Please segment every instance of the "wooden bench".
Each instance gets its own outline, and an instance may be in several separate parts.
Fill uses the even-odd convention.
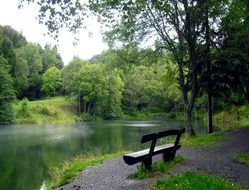
[[[141,143],[152,141],[149,149],[147,149],[127,154],[124,155],[123,158],[126,164],[131,165],[141,162],[143,163],[146,169],[151,169],[152,161],[152,157],[155,155],[162,154],[163,160],[165,161],[169,161],[173,159],[174,159],[176,151],[182,146],[179,143],[181,135],[185,132],[185,128],[178,130],[170,130],[144,135],[141,140]],[[175,142],[171,144],[167,144],[159,146],[155,146],[158,139],[169,136],[173,136],[172,135],[176,136]]]

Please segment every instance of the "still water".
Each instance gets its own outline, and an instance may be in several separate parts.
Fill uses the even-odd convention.
[[[49,178],[48,171],[50,167],[56,166],[64,160],[69,159],[78,154],[100,153],[100,154],[117,152],[121,150],[138,150],[143,146],[139,143],[142,135],[153,132],[173,128],[183,128],[183,122],[174,120],[151,120],[149,121],[107,121],[84,123],[73,125],[29,125],[7,126],[0,126],[0,190],[39,190],[45,180]],[[199,127],[202,125],[196,123]]]

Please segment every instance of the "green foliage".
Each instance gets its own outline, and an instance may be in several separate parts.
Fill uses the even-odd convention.
[[[28,86],[29,84],[29,78],[28,80],[29,72],[29,67],[26,59],[22,57],[21,52],[17,50],[16,51],[16,62],[14,70],[14,74],[15,78],[14,77],[15,82],[15,86],[17,91],[17,97],[22,97],[23,95],[23,93]]]
[[[83,113],[87,113],[91,111],[94,116],[94,114],[102,116],[104,106],[105,106],[108,95],[107,80],[106,76],[104,72],[104,68],[100,65],[94,65],[86,64],[77,72],[72,76],[73,83],[72,84],[75,95],[79,97],[79,101],[82,101],[82,104],[79,106],[82,106],[82,110],[79,110],[80,112],[83,111]]]
[[[244,152],[246,153],[237,153],[233,155],[233,159],[234,159],[242,164],[247,165],[245,166],[249,166],[249,152]]]
[[[14,99],[15,95],[15,92],[13,86],[13,80],[9,72],[9,68],[7,60],[5,59],[0,55],[0,102],[4,101],[8,101]]]
[[[14,84],[14,88],[16,91],[17,98],[21,99],[25,97],[32,99],[41,98],[42,95],[41,90],[42,81],[41,80],[42,74],[49,68],[54,66],[60,69],[63,67],[63,63],[61,57],[58,53],[55,47],[51,48],[50,45],[46,45],[44,49],[40,45],[32,43],[28,43],[21,33],[18,32],[8,26],[0,26],[0,55],[7,61],[8,69],[9,73],[13,79]]]
[[[175,77],[176,71],[174,65],[164,66],[157,66],[153,65],[148,67],[144,66],[133,67],[133,71],[131,71],[126,75],[124,80],[125,84],[124,91],[124,105],[127,110],[137,110],[135,109],[142,110],[151,107],[156,107],[163,108],[167,111],[177,110],[180,103],[181,102],[180,97],[180,91],[178,87],[177,88],[176,75]]]
[[[150,110],[156,108],[167,111],[178,110],[182,109],[182,102],[180,96],[180,91],[177,85],[176,75],[177,71],[176,66],[172,63],[166,66],[164,64],[156,65],[146,63],[146,60],[140,60],[140,66],[129,66],[129,69],[119,66],[118,62],[122,60],[123,65],[127,60],[123,60],[119,58],[117,52],[108,51],[91,60],[93,64],[76,58],[62,70],[62,79],[65,92],[69,95],[77,97],[79,113],[91,113],[89,114],[100,116],[106,119],[116,119],[123,116],[123,110],[130,113],[131,112]],[[119,53],[126,55],[128,50],[119,50]],[[157,60],[164,62],[164,58],[160,59]],[[104,64],[97,63],[99,61]]]
[[[14,122],[15,116],[14,111],[10,103],[9,102],[5,102],[1,101],[0,104],[0,125],[10,124]]]
[[[155,187],[155,189],[160,190],[198,190],[202,189],[215,190],[232,190],[243,189],[241,187],[230,182],[228,182],[218,177],[210,176],[211,175],[200,174],[192,172],[186,172],[182,174],[177,176],[170,177],[169,179],[161,180],[157,180]]]
[[[12,43],[14,49],[19,48],[26,45],[27,42],[25,38],[22,34],[18,32],[10,26],[3,26],[5,27],[0,26],[0,30],[2,30],[3,34],[3,38],[9,39]]]
[[[50,169],[51,181],[49,181],[46,185],[50,188],[55,188],[69,183],[73,181],[77,174],[88,167],[96,165],[101,163],[105,160],[109,158],[115,157],[120,155],[124,152],[120,152],[115,154],[99,155],[87,155],[89,156],[81,155],[75,156],[74,158],[68,161],[65,161],[61,166],[53,168]]]
[[[23,96],[25,96],[31,99],[38,98],[36,97],[41,97],[41,89],[42,79],[41,81],[42,63],[41,48],[39,45],[31,43],[26,44],[28,45],[22,47],[17,50],[19,57],[22,57],[23,61],[27,63],[28,71],[27,70],[23,70],[23,72],[25,72],[23,75],[28,78],[28,83],[23,93]],[[25,76],[25,74],[29,74]]]
[[[172,112],[171,112],[166,115],[166,116],[171,119],[177,118],[176,117],[176,113]]]
[[[111,72],[110,71],[107,77],[108,87],[108,93],[107,102],[104,109],[104,118],[107,119],[116,119],[122,117],[122,107],[121,109],[122,104],[121,99],[122,101],[123,95],[124,84],[123,82],[117,71],[118,70],[115,70]]]
[[[249,107],[248,105],[245,105],[241,106],[226,106],[224,109],[224,111],[221,111],[215,114],[214,117],[214,121],[217,128],[223,131],[230,130],[236,128],[238,128],[249,127]]]
[[[29,99],[25,98],[21,101],[20,106],[20,108],[18,112],[18,114],[22,115],[24,117],[29,117],[30,115],[29,109],[28,106],[28,100]]]
[[[43,83],[42,85],[42,89],[45,93],[46,94],[51,96],[55,96],[61,88],[62,84],[61,71],[59,70],[55,67],[51,67],[44,73],[42,79]]]
[[[41,114],[46,116],[50,116],[54,118],[56,118],[58,115],[57,111],[53,109],[51,109],[51,105],[49,109],[47,106],[46,106],[42,104],[38,104],[36,108],[37,112]]]
[[[13,81],[10,75],[9,70],[8,62],[0,55],[0,124],[8,124],[13,122],[14,117],[14,113],[12,107],[10,103],[15,97],[15,93],[13,85]]]
[[[74,90],[75,92],[73,84],[72,76],[79,71],[81,67],[86,63],[82,61],[82,60],[77,57],[76,57],[66,66],[62,69],[62,80],[64,91],[69,95],[75,95]]]
[[[89,113],[84,113],[80,115],[80,119],[79,122],[84,121],[95,121],[99,119],[97,116],[94,116]]]
[[[158,175],[158,172],[164,173],[174,166],[179,163],[181,163],[185,160],[181,157],[178,156],[174,158],[174,160],[168,162],[164,162],[163,160],[158,161],[154,163],[153,162],[152,169],[150,170],[146,170],[143,164],[137,167],[137,171],[134,173],[129,175],[128,178],[135,179],[141,179],[139,180],[150,177],[154,177],[154,176]]]
[[[44,49],[42,53],[42,60],[43,68],[43,72],[46,72],[49,68],[54,67],[56,67],[58,69],[62,69],[63,67],[63,63],[60,56],[57,51],[57,48],[55,47],[51,47],[51,46],[47,44],[44,48]]]
[[[119,118],[122,114],[121,103],[123,88],[123,82],[119,75],[119,72],[116,70],[108,70],[104,65],[96,64],[90,64],[81,60],[78,58],[76,58],[67,66],[63,69],[62,73],[63,81],[63,85],[67,93],[77,97],[78,105],[78,112],[86,114],[87,113],[94,115],[103,117],[107,119]]]

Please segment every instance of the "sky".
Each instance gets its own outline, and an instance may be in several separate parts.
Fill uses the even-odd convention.
[[[0,26],[8,25],[24,35],[27,41],[37,43],[44,47],[46,43],[47,44],[55,45],[56,43],[52,38],[47,35],[43,35],[47,32],[46,26],[39,24],[36,18],[38,11],[38,7],[34,5],[28,5],[21,9],[18,9],[18,0],[3,0],[0,7]],[[71,33],[67,32],[66,29],[62,30],[59,38],[58,47],[58,51],[62,57],[64,64],[68,64],[74,56],[78,56],[82,59],[90,59],[93,55],[100,54],[102,51],[107,49],[107,45],[103,43],[101,34],[100,33],[100,27],[96,20],[90,20],[87,26],[89,30],[82,30],[79,36],[79,41],[77,45],[73,45],[74,38]],[[90,38],[89,32],[93,33]]]

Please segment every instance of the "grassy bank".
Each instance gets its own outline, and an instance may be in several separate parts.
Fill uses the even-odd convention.
[[[213,121],[214,119],[214,124],[216,128],[223,131],[239,128],[249,127],[249,105],[245,105],[238,107],[234,106],[224,109],[224,110],[214,114]]]
[[[58,167],[51,168],[49,173],[50,173],[51,178],[52,179],[47,182],[46,183],[47,190],[53,189],[57,187],[62,186],[71,182],[72,182],[79,172],[87,168],[87,167],[94,166],[101,163],[105,160],[109,158],[111,158],[119,156],[125,153],[126,152],[119,152],[114,154],[96,155],[87,155],[89,156],[83,155],[79,155],[75,157],[70,160],[66,161],[63,163]]]
[[[52,124],[61,123],[75,123],[77,120],[77,115],[75,110],[75,106],[71,100],[65,97],[56,97],[48,99],[33,101],[24,100],[14,103],[13,106],[15,110],[16,114],[16,123],[19,124],[33,124],[54,123]]]
[[[188,137],[190,136],[184,136],[181,140],[181,144],[184,146],[198,146],[213,145],[221,141],[227,140],[228,137],[225,136],[223,132],[215,132],[211,134],[210,134],[194,136]]]
[[[31,101],[26,100],[18,101],[12,104],[16,114],[16,118],[15,123],[18,124],[36,124],[51,123],[55,124],[64,123],[74,123],[78,121],[88,121],[99,120],[102,118],[88,114],[82,114],[81,116],[77,115],[76,110],[75,102],[71,99],[66,97],[53,97],[48,99]],[[161,110],[155,109],[151,110],[143,111],[139,112],[139,111],[123,114],[123,117],[119,119],[128,120],[145,120],[152,119],[156,117],[176,118],[176,113],[166,113]]]

